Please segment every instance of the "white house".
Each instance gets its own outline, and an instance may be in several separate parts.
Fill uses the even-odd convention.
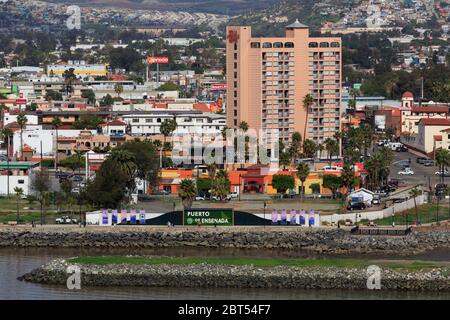
[[[373,199],[375,195],[373,192],[364,188],[361,188],[350,193],[349,196],[349,200],[357,202],[363,202],[369,205],[371,204]]]

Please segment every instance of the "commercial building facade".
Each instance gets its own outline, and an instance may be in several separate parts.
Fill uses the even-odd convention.
[[[294,132],[298,131],[303,135],[305,125],[307,126],[306,137],[316,142],[321,142],[340,130],[340,118],[342,65],[341,38],[313,38],[309,36],[309,28],[297,21],[286,27],[285,37],[252,38],[251,26],[227,26],[227,123],[229,127],[237,128],[240,122],[245,121],[253,129],[278,129],[280,139],[288,141]],[[308,115],[303,105],[303,100],[308,93],[315,99]]]

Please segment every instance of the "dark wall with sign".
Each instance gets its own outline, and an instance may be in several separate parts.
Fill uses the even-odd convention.
[[[266,220],[255,215],[251,213],[246,212],[234,211],[234,225],[271,225],[270,217],[270,213],[266,213]],[[175,211],[173,212],[169,212],[162,215],[156,218],[146,220],[146,225],[166,225],[169,221],[176,226],[183,225],[183,211]]]

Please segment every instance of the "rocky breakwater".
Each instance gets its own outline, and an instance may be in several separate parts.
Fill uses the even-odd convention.
[[[338,229],[260,228],[213,228],[191,229],[181,227],[177,228],[150,228],[144,227],[131,229],[123,228],[89,228],[85,229],[71,228],[62,230],[56,229],[33,229],[23,230],[12,228],[0,230],[0,247],[30,247],[103,248],[136,248],[181,247],[238,248],[283,249],[302,250],[320,253],[374,253],[379,252],[400,254],[413,254],[436,248],[450,248],[450,230],[428,231],[419,232],[414,231],[406,236],[391,236],[353,235],[342,229]]]
[[[330,267],[298,267],[282,266],[261,268],[250,265],[240,265],[240,266],[208,264],[173,265],[169,264],[131,265],[126,264],[108,265],[84,265],[72,264],[63,259],[57,259],[19,278],[19,280],[43,284],[66,285],[69,275],[66,271],[69,266],[79,266],[81,273],[81,287],[106,286],[135,286],[158,287],[198,287],[257,288],[289,288],[312,289],[356,289],[367,290],[367,272],[366,268]],[[381,290],[446,291],[450,291],[450,277],[447,271],[438,268],[412,271],[381,268],[380,277]]]

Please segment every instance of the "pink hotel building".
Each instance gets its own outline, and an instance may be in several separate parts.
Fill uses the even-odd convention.
[[[246,121],[252,129],[278,129],[280,138],[288,142],[295,131],[304,134],[304,126],[307,125],[307,138],[319,143],[340,130],[340,116],[342,67],[341,38],[310,38],[308,27],[297,21],[286,27],[285,37],[253,38],[249,26],[227,26],[227,123],[229,128],[238,128],[240,121]],[[306,111],[303,105],[303,99],[309,93],[314,97],[314,104],[310,109],[306,124]]]

